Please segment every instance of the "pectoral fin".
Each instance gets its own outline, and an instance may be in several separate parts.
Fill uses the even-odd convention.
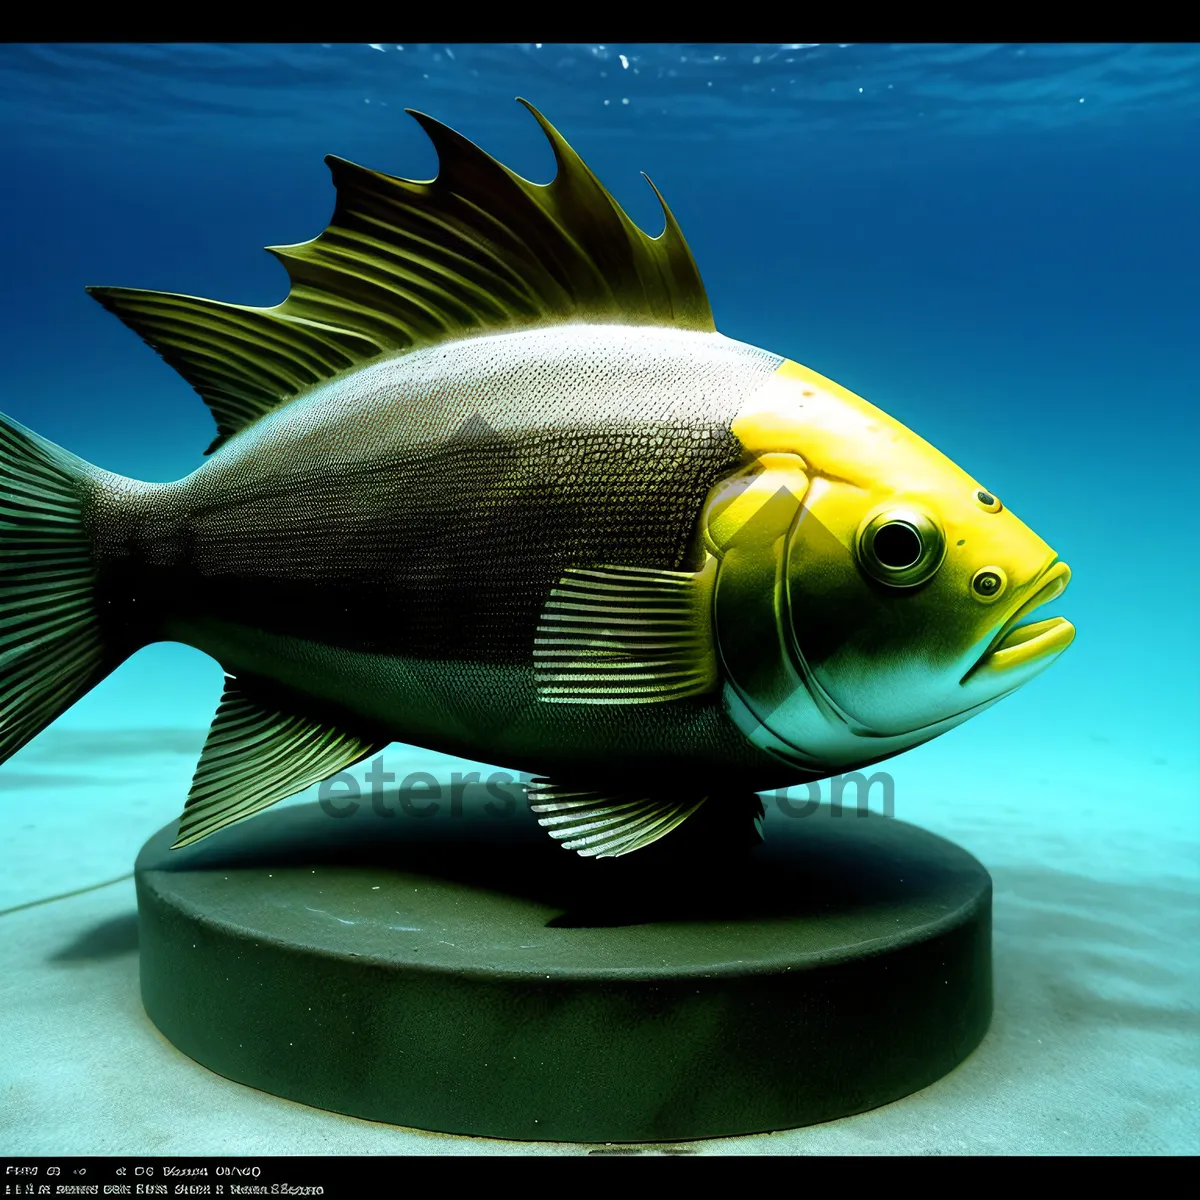
[[[323,780],[384,748],[389,742],[356,736],[324,722],[280,709],[274,701],[250,695],[242,683],[230,676],[198,764],[173,849],[188,845]]]
[[[532,811],[539,814],[539,823],[567,848],[587,857],[614,857],[624,855],[652,844],[676,828],[703,804],[706,797],[665,798],[646,795],[636,790],[617,792],[583,789],[537,777],[528,785]]]
[[[711,629],[712,571],[686,572],[635,567],[603,566],[569,571],[553,589],[541,615],[534,643],[535,676],[539,700],[551,703],[582,704],[637,704],[669,701],[713,691],[717,683],[717,669]]]

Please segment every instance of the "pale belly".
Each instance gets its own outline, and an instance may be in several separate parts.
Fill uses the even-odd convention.
[[[726,714],[720,693],[670,703],[598,706],[545,703],[537,695],[532,666],[429,659],[414,660],[353,650],[249,629],[227,621],[176,622],[168,629],[168,636],[208,653],[239,679],[255,679],[284,706],[306,715],[316,709],[334,711],[350,732],[377,731],[389,739],[514,770],[560,778],[612,778],[671,786],[700,781],[754,791],[796,782],[796,774],[749,743]]]

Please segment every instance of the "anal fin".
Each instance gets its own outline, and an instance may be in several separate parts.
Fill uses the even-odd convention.
[[[586,857],[617,857],[648,846],[671,832],[703,805],[706,797],[693,795],[677,798],[648,795],[638,791],[618,792],[580,788],[536,777],[528,786],[532,811],[539,814],[539,823],[566,848]]]
[[[281,709],[272,699],[254,697],[240,681],[230,676],[198,763],[173,849],[191,844],[228,825],[252,815],[344,769],[386,747],[389,742],[354,735],[328,723]]]

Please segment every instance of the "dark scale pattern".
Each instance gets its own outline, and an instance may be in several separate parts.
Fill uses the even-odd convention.
[[[629,428],[609,426],[452,439],[446,446],[398,458],[349,463],[331,473],[272,475],[254,494],[231,497],[225,506],[197,514],[189,523],[189,559],[180,590],[191,616],[256,623],[277,633],[357,650],[416,658],[460,658],[493,663],[529,663],[536,621],[550,591],[567,568],[609,562],[676,569],[684,566],[700,504],[712,483],[738,463],[741,450],[728,431],[655,422]]]
[[[575,326],[442,345],[355,372],[271,414],[225,446],[191,477],[125,497],[99,534],[101,574],[109,594],[132,596],[144,630],[197,645],[288,712],[343,712],[342,728],[559,777],[665,773],[673,781],[689,771],[705,778],[763,768],[762,757],[722,714],[719,685],[708,695],[635,706],[550,704],[539,701],[534,676],[534,636],[550,592],[569,569],[600,565],[692,570],[699,510],[710,488],[743,461],[731,420],[780,364],[777,356],[710,334],[644,328]]]
[[[144,608],[193,623],[215,619],[331,645],[399,656],[532,665],[532,634],[550,589],[570,567],[608,563],[677,569],[685,564],[700,506],[710,486],[739,463],[742,452],[729,430],[735,412],[778,366],[778,357],[715,335],[646,328],[573,326],[443,345],[354,373],[268,416],[186,480],[145,494],[115,569],[142,574],[131,590],[147,592]]]

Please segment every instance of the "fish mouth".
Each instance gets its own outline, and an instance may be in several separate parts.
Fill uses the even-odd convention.
[[[1004,674],[1036,662],[1043,663],[1066,648],[1074,639],[1075,627],[1061,616],[1022,624],[1031,612],[1062,594],[1070,581],[1071,571],[1065,562],[1056,562],[1048,570],[1036,592],[1013,613],[993,639],[984,653],[962,680],[964,684],[980,677]]]

